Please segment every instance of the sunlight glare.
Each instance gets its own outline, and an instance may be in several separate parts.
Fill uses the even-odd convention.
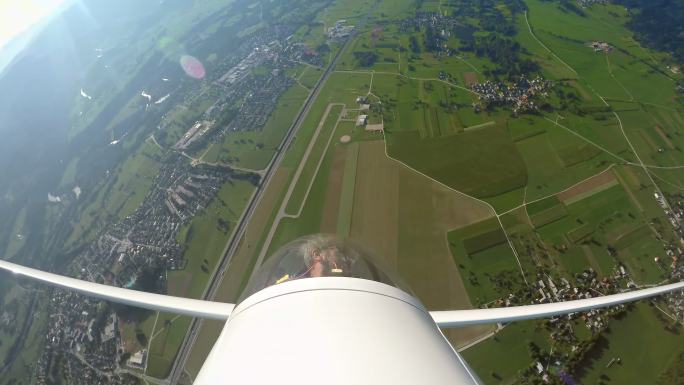
[[[66,0],[23,0],[19,1],[7,0],[0,0],[0,47],[4,46],[11,39],[48,16],[60,6]]]

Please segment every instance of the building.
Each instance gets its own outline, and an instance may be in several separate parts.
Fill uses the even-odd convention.
[[[132,355],[128,361],[128,365],[132,367],[139,368],[143,368],[145,367],[147,352],[146,350],[141,350]]]
[[[360,114],[362,115],[358,115],[356,122],[356,126],[358,127],[366,125],[368,116],[364,114]]]

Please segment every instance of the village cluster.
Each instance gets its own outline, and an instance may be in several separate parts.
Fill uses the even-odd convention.
[[[327,35],[330,40],[338,40],[343,39],[349,36],[353,32],[355,27],[352,25],[348,25],[346,19],[342,19],[337,21],[333,26],[327,29]]]
[[[585,352],[589,350],[596,338],[581,343],[576,334],[578,327],[586,327],[595,338],[608,327],[609,321],[627,310],[625,304],[604,309],[581,312],[549,319],[544,324],[554,342],[554,350],[550,352],[543,352],[531,342],[529,348],[534,360],[531,365],[521,376],[530,379],[539,379],[545,383],[552,382],[550,377],[560,372],[571,372]],[[551,272],[537,273],[537,280],[533,284],[532,303],[548,303],[591,298],[606,295],[619,293],[627,290],[639,288],[624,265],[617,263],[611,276],[600,278],[591,267],[574,276],[574,281],[561,277],[554,278],[550,276]],[[671,281],[675,282],[684,280],[684,231],[679,222],[684,219],[684,195],[671,196],[669,200],[657,191],[653,197],[669,218],[669,224],[679,237],[679,244],[669,243],[660,235],[666,255],[654,257],[654,262],[664,270],[669,268]],[[684,293],[674,292],[664,297],[667,305],[664,309],[658,308],[658,314],[664,328],[672,328],[670,316],[680,320],[684,315]],[[517,295],[512,293],[507,298],[497,301],[493,306],[509,306],[523,303],[520,298],[526,293]],[[613,357],[607,365],[619,363],[621,357]],[[611,255],[615,252],[609,248],[608,251]]]
[[[536,97],[547,97],[549,89],[552,87],[552,82],[539,77],[529,79],[522,75],[516,83],[508,83],[501,81],[487,81],[482,83],[472,84],[471,89],[478,94],[479,100],[483,102],[485,108],[492,106],[506,106],[511,108],[514,113],[520,113],[530,111],[534,111],[539,108],[539,104],[535,103]],[[482,109],[478,103],[473,107],[477,110]]]
[[[460,31],[465,33],[472,32],[471,28],[462,23],[462,19],[452,15],[446,15],[436,12],[416,12],[415,16],[401,21],[399,27],[399,32],[411,32],[415,30],[426,29],[425,46],[430,50],[437,53],[450,56],[457,52],[448,46],[447,42],[455,31]]]

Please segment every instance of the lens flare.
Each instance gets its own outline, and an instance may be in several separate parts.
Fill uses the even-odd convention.
[[[186,74],[191,77],[197,79],[203,79],[206,73],[203,64],[199,60],[194,57],[187,55],[183,55],[180,59],[180,64]]]

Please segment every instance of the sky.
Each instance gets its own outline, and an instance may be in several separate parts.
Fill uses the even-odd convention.
[[[0,48],[2,47],[14,37],[42,20],[56,10],[65,0],[0,0]]]

